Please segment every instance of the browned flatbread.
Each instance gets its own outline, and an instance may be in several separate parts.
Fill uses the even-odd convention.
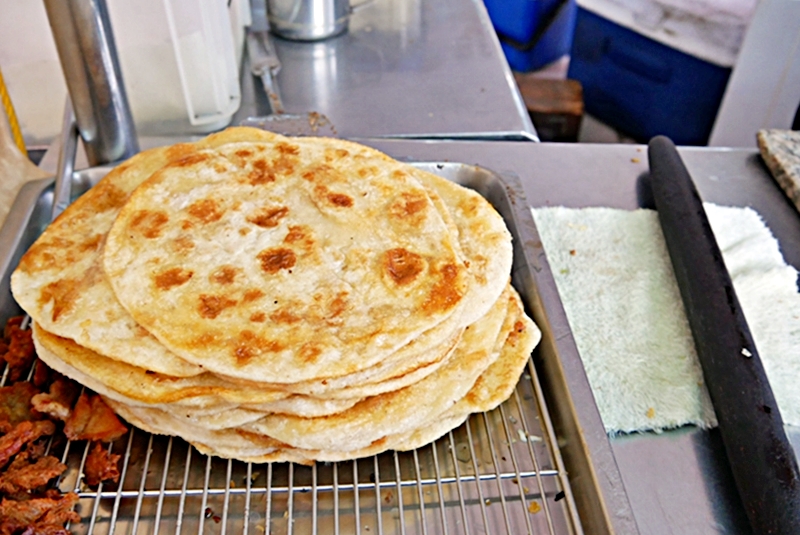
[[[346,142],[319,140],[284,140],[276,143],[233,143],[165,166],[139,186],[120,212],[108,235],[103,258],[105,271],[117,297],[137,322],[183,359],[223,375],[273,383],[287,383],[354,373],[374,365],[452,315],[468,289],[466,270],[443,220],[423,188],[401,165],[373,150],[351,155]]]
[[[169,351],[136,322],[120,304],[103,274],[100,260],[107,233],[132,191],[153,173],[167,164],[184,159],[202,148],[211,148],[242,138],[265,141],[274,139],[274,135],[257,129],[239,128],[212,135],[195,144],[180,144],[148,150],[138,154],[115,168],[94,187],[72,204],[48,228],[24,256],[12,276],[11,285],[14,297],[30,316],[48,331],[73,340],[108,357],[164,374],[186,377],[203,373],[203,368],[185,361]]]
[[[471,413],[492,409],[509,396],[540,335],[509,283],[512,258],[511,236],[502,219],[483,196],[360,144],[325,138],[288,138],[254,129],[231,128],[193,143],[146,151],[116,168],[63,214],[32,247],[11,279],[16,298],[34,319],[34,343],[43,362],[101,394],[120,415],[146,431],[181,436],[206,454],[257,462],[288,461],[303,463],[352,459],[391,449],[412,449],[432,441],[464,421]]]

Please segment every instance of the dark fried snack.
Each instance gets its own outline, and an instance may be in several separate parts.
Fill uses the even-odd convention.
[[[127,428],[122,424],[117,416],[103,400],[99,395],[89,395],[84,392],[80,396],[71,413],[65,423],[64,432],[69,440],[84,440],[108,442],[115,440],[127,432]]]
[[[53,456],[44,456],[35,460],[35,453],[24,451],[17,455],[5,471],[0,474],[0,492],[9,495],[31,492],[45,485],[54,478],[60,476],[68,467]]]
[[[43,361],[37,360],[35,364],[34,371],[31,381],[35,386],[39,387],[43,387],[47,384],[51,377],[51,375],[56,373],[51,370]]]
[[[101,482],[118,482],[120,475],[118,464],[121,455],[109,453],[98,441],[90,452],[84,465],[84,481],[91,487],[95,487]]]
[[[7,324],[5,328],[5,337],[7,345],[7,349],[3,355],[3,359],[8,364],[9,378],[12,382],[20,379],[23,375],[29,371],[33,363],[35,356],[35,350],[32,338],[32,332],[28,329],[21,329],[21,317],[17,323],[17,318],[12,318]]]
[[[4,327],[3,334],[3,338],[7,341],[11,336],[12,330],[16,328],[20,328],[22,323],[24,319],[24,315],[18,315],[8,319]]]
[[[21,501],[2,499],[0,503],[0,535],[8,535],[70,533],[63,527],[66,522],[80,522],[80,516],[72,510],[79,498],[77,494],[71,493],[60,495],[51,492],[49,496]]]
[[[80,389],[79,385],[66,377],[60,376],[52,382],[48,392],[36,394],[31,400],[34,409],[40,413],[45,414],[57,420],[66,421],[69,417],[72,410],[72,407],[79,395]]]
[[[34,363],[35,351],[29,331],[21,329],[23,316],[9,319],[3,331],[3,338],[0,342],[0,367],[7,362],[9,386],[0,387],[0,535],[70,535],[65,523],[80,521],[80,516],[73,509],[79,498],[76,493],[63,494],[58,488],[48,488],[54,480],[66,471],[67,466],[54,457],[44,455],[46,443],[39,438],[55,434],[57,426],[53,420],[69,420],[80,391],[80,385],[50,369],[41,361]],[[73,420],[82,422],[81,432],[75,437],[83,440],[87,436],[99,436],[111,440],[126,430],[114,415],[113,421],[106,415],[107,405],[96,395],[100,403],[87,398]],[[119,457],[103,455],[102,447],[100,454],[89,455],[90,467],[99,478],[109,480],[119,479],[119,473],[115,465]],[[30,382],[21,380],[30,373],[34,365]],[[97,409],[98,415],[90,414]]]
[[[21,422],[0,438],[0,468],[6,465],[10,459],[20,451],[25,444],[32,442],[43,436],[52,435],[56,428],[53,422],[46,420],[40,421],[27,421]]]
[[[37,419],[31,410],[31,401],[34,395],[39,394],[39,389],[27,382],[19,382],[10,386],[0,387],[0,421],[4,421],[13,426],[23,421],[33,420]]]

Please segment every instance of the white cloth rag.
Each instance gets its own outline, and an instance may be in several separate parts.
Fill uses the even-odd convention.
[[[692,424],[708,429],[717,425],[656,213],[650,209],[630,211],[606,208],[569,209],[561,207],[534,208],[532,212],[607,433],[659,431]],[[783,260],[778,243],[756,212],[749,208],[720,207],[709,203],[704,206],[786,425],[800,426],[800,391],[794,383],[800,378],[800,297],[797,286],[797,271]]]

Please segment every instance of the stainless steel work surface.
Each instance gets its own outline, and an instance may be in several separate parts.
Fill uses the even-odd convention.
[[[347,32],[337,37],[315,42],[296,42],[274,37],[273,42],[281,65],[276,82],[287,114],[322,113],[332,122],[340,136],[469,138],[503,137],[536,139],[535,132],[484,6],[482,0],[352,0],[354,7]],[[243,103],[232,124],[250,115],[265,115],[269,110],[265,95],[257,80],[245,72],[242,78]],[[266,21],[263,12],[255,9],[253,28],[266,28]]]
[[[658,434],[650,433],[608,439],[598,434],[599,416],[587,404],[593,404],[593,398],[581,389],[586,383],[573,381],[575,409],[595,462],[618,469],[635,521],[631,523],[624,508],[620,509],[621,518],[616,518],[618,533],[677,534],[749,533],[747,519],[735,491],[720,438],[716,430],[704,431],[690,427]],[[533,206],[561,205],[571,207],[602,206],[630,209],[638,207],[636,180],[647,168],[647,148],[637,145],[587,145],[500,143],[426,143],[377,140],[369,143],[395,156],[413,159],[452,159],[476,163],[520,176],[529,203]],[[680,152],[704,200],[725,205],[750,206],[761,215],[780,243],[786,261],[800,269],[800,217],[769,175],[756,150],[734,149],[682,148]],[[620,489],[613,480],[600,485],[608,502],[619,503]],[[570,446],[560,437],[565,455]],[[796,450],[798,443],[796,433],[791,433]],[[580,375],[580,370],[572,368],[567,373]],[[551,413],[560,409],[550,403]],[[575,362],[566,362],[564,366],[574,366]],[[559,305],[551,302],[545,308]]]

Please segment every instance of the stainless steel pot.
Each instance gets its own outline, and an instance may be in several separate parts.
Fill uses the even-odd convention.
[[[272,32],[278,36],[293,40],[308,41],[320,40],[340,34],[347,29],[350,15],[350,5],[349,0],[267,0],[267,15]]]

